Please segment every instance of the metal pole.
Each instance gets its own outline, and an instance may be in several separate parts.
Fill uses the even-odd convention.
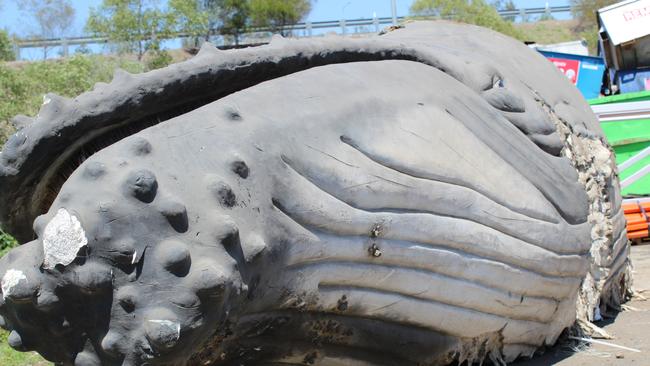
[[[15,60],[19,61],[21,58],[21,49],[19,45],[14,38],[13,42],[14,54]]]
[[[342,14],[341,19],[339,22],[341,29],[342,34],[345,35],[346,33],[346,28],[345,13],[345,9],[350,5],[352,1],[348,1],[342,8]]]
[[[545,11],[545,15],[548,19],[549,18],[551,17],[551,13],[550,9],[549,4],[550,3],[546,2]]]
[[[68,57],[68,42],[66,38],[63,38],[62,41],[62,49],[63,57]]]
[[[397,15],[396,4],[396,0],[391,0],[391,6],[392,18],[392,22],[394,26],[397,26]]]

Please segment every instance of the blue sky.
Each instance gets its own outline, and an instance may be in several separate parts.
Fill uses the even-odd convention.
[[[375,14],[379,17],[391,17],[391,0],[315,0],[313,4],[313,9],[306,20],[315,21],[366,18],[370,18]],[[23,0],[0,0],[3,4],[0,14],[0,27],[12,33],[21,35],[28,34],[34,29],[34,25],[30,23],[30,19],[18,10],[18,3]],[[96,7],[101,4],[101,0],[70,0],[76,12],[74,25],[71,30],[71,35],[82,35],[85,22],[88,16],[91,7]],[[566,5],[569,0],[513,0],[518,7],[530,8],[535,7],[544,7],[547,3],[551,6]],[[408,15],[409,8],[414,0],[396,0],[398,16]],[[34,50],[24,50],[22,56],[31,60]],[[165,3],[165,0],[159,0],[160,3]]]

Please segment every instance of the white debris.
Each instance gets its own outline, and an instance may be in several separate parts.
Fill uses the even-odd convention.
[[[600,310],[601,309],[597,306],[594,311],[594,321],[599,321],[603,319]]]
[[[242,248],[246,262],[250,262],[261,252],[266,249],[267,245],[263,239],[257,234],[253,234],[246,239],[242,244]]]
[[[159,320],[155,319],[157,320],[147,320],[150,322],[156,324],[162,325],[171,329],[173,329],[178,333],[180,333],[180,325],[179,323],[168,320]]]
[[[88,242],[83,229],[79,221],[74,215],[71,215],[62,207],[45,227],[43,241],[42,239],[45,258],[44,259],[44,267],[47,269],[53,269],[57,264],[68,265],[75,259],[80,248],[84,247]]]
[[[169,336],[171,337],[165,341],[172,342],[176,342],[180,337],[180,323],[175,322],[168,320],[148,320],[148,322],[156,324],[166,328],[168,332],[164,333]]]
[[[1,285],[3,299],[6,299],[6,296],[10,295],[13,288],[22,280],[27,281],[27,278],[22,271],[13,269],[9,269],[2,278]]]
[[[46,105],[50,103],[51,101],[51,100],[47,95],[43,95],[43,101],[42,105]]]
[[[568,338],[581,341],[608,346],[634,352],[640,353],[642,351],[637,349],[623,346],[608,342],[596,340],[592,338],[577,337],[573,336],[569,336]]]

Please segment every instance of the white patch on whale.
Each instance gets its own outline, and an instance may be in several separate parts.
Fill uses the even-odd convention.
[[[22,280],[28,281],[26,275],[22,271],[13,269],[9,269],[5,274],[2,279],[0,286],[1,286],[3,299],[6,299],[6,296],[10,295],[13,288]]]
[[[49,269],[53,269],[58,263],[65,266],[73,262],[80,249],[88,243],[85,233],[78,219],[62,207],[45,227],[43,239],[44,261],[44,268]]]

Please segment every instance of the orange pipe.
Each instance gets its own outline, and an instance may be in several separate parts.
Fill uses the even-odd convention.
[[[646,222],[646,219],[643,217],[639,216],[625,215],[625,218],[628,223],[635,223],[642,222]]]
[[[649,236],[648,234],[648,230],[639,230],[641,231],[628,232],[627,236],[629,240],[630,239],[639,239],[644,238]]]
[[[640,213],[641,211],[638,203],[628,203],[623,205],[623,209],[625,214],[632,213]],[[647,211],[650,211],[650,202],[644,202],[640,204],[643,209]]]
[[[627,231],[630,232],[631,232],[639,230],[644,230],[648,229],[649,225],[647,222],[642,222],[644,223],[630,224],[628,223],[627,227]]]

